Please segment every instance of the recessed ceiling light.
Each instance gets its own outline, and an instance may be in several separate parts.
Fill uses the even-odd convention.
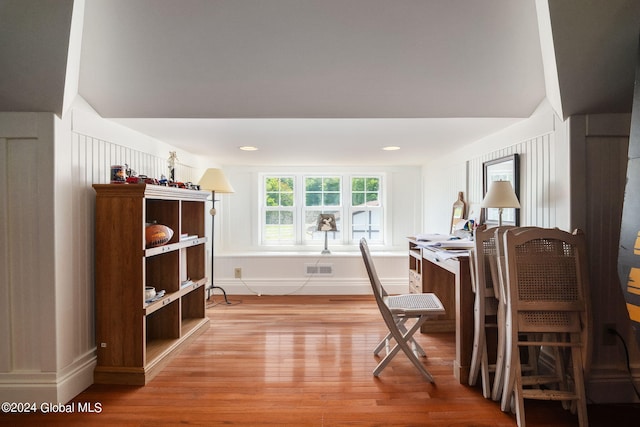
[[[400,150],[400,147],[398,146],[386,146],[382,148],[385,151],[395,151]]]
[[[242,146],[238,148],[243,151],[257,151],[258,149],[258,147],[252,146]]]

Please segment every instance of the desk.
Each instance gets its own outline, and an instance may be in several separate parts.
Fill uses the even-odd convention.
[[[454,362],[453,373],[461,384],[468,384],[468,380],[473,346],[474,319],[474,295],[472,290],[469,261],[469,256],[439,260],[437,251],[421,247],[417,243],[415,239],[409,238],[409,249],[410,291],[434,292],[443,303],[447,314],[443,317],[426,322],[422,332],[455,332],[456,353]]]

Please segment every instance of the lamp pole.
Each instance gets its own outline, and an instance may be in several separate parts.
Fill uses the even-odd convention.
[[[216,212],[215,205],[215,190],[212,190],[212,207],[210,211],[211,217],[212,218],[211,223],[211,285],[207,296],[207,300],[210,300],[212,294],[214,289],[220,289],[223,294],[226,304],[231,304],[228,299],[225,291],[222,287],[214,285],[214,255],[215,239],[214,241],[215,219]]]
[[[228,305],[229,303],[226,293],[223,288],[215,285],[214,280],[214,255],[215,241],[214,237],[215,227],[215,217],[216,213],[215,204],[216,201],[215,196],[216,191],[220,193],[232,193],[235,191],[224,175],[223,170],[216,168],[209,168],[204,173],[199,182],[200,188],[211,191],[211,196],[212,204],[210,212],[211,216],[211,285],[207,293],[207,300],[209,300],[214,289],[220,289],[224,295],[225,301]]]

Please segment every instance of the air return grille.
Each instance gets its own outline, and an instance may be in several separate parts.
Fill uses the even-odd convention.
[[[324,276],[333,275],[333,264],[305,264],[306,271],[306,275],[320,275]]]

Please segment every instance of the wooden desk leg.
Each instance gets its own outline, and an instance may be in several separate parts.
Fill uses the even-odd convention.
[[[469,259],[460,257],[459,264],[460,271],[455,275],[456,327],[456,357],[454,361],[454,376],[458,379],[461,384],[468,384],[469,373],[473,346],[473,338],[474,322],[473,318],[474,302],[474,296],[471,287],[471,280],[469,266]]]

